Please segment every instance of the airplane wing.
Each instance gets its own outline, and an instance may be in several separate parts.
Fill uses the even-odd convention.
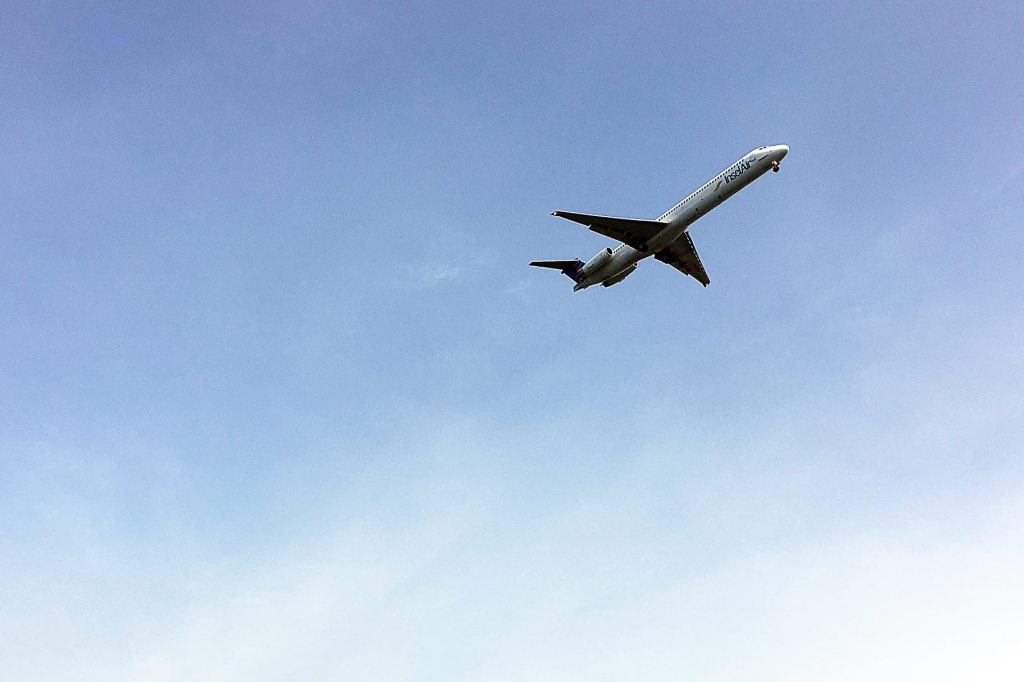
[[[646,243],[669,225],[659,221],[611,217],[561,211],[556,211],[551,214],[557,217],[561,217],[587,226],[591,230],[617,240],[639,250],[646,250]]]
[[[654,257],[658,260],[668,264],[685,274],[695,278],[706,287],[709,285],[710,281],[688,232],[684,232],[681,236],[664,249],[655,253]]]

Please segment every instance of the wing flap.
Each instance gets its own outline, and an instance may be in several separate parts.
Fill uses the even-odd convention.
[[[667,247],[654,254],[656,259],[670,265],[686,275],[693,277],[707,287],[710,281],[690,236],[688,232],[684,233]]]
[[[619,241],[639,250],[646,250],[646,244],[669,225],[660,221],[613,217],[561,211],[554,211],[552,215],[585,225],[591,230]]]

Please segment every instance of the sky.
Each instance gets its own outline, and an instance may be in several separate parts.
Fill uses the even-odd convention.
[[[1019,3],[689,4],[674,3],[336,3],[309,1],[249,3],[7,2],[0,16],[0,676],[8,680],[702,680],[1021,679],[1024,671],[1024,284],[1024,112],[1024,11]],[[616,287],[572,293],[569,279],[527,265],[530,260],[588,258],[611,241],[548,214],[560,210],[654,218],[755,146],[789,144],[786,161],[691,228],[712,285],[707,288],[652,260]]]

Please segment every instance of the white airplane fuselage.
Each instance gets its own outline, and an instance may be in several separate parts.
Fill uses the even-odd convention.
[[[789,151],[788,145],[774,145],[752,150],[663,214],[657,220],[666,224],[665,228],[646,243],[644,249],[637,249],[625,244],[599,253],[603,262],[599,266],[585,272],[574,288],[575,292],[593,285],[619,281],[632,272],[640,261],[667,247],[680,237],[693,223],[724,202],[769,170],[778,170],[779,164]]]

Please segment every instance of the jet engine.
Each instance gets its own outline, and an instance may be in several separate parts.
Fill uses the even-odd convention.
[[[585,276],[589,276],[604,266],[613,255],[613,250],[610,248],[605,248],[600,251],[581,268],[581,274]]]
[[[633,263],[631,266],[614,275],[614,276],[602,282],[602,287],[609,287],[620,282],[635,271],[638,267],[638,263]]]

